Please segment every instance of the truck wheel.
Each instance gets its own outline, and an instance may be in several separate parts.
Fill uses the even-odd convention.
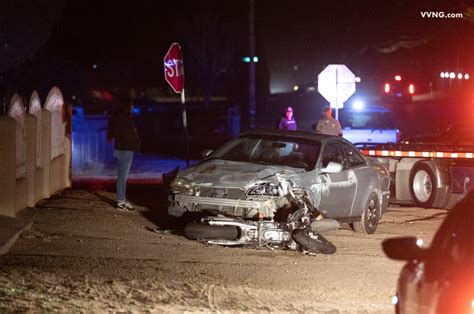
[[[373,234],[377,228],[381,215],[381,207],[377,196],[375,193],[371,193],[368,199],[360,220],[351,224],[355,232],[367,234]]]
[[[428,208],[432,207],[433,204],[436,197],[436,182],[434,173],[430,166],[425,163],[417,163],[413,168],[410,175],[410,191],[413,199],[416,205],[420,207]]]
[[[208,224],[198,223],[189,223],[185,226],[184,233],[185,237],[189,239],[193,239],[216,240],[216,239],[223,240],[234,240],[238,238],[239,234],[238,227],[232,226],[213,226]]]
[[[294,241],[304,249],[311,252],[316,253],[328,254],[332,254],[336,252],[336,248],[334,245],[321,235],[316,233],[310,232],[306,230],[302,229],[298,229],[293,232],[293,237]]]

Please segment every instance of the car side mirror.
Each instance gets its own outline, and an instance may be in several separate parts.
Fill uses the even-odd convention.
[[[203,150],[202,153],[202,158],[207,158],[211,153],[212,155],[213,150],[207,149],[205,150]]]
[[[343,167],[341,164],[331,161],[327,164],[327,166],[321,169],[321,173],[338,173],[342,171]]]
[[[387,239],[382,242],[382,246],[383,250],[387,257],[395,260],[408,261],[419,260],[423,258],[428,250],[420,248],[417,242],[417,238],[413,237],[397,237]]]

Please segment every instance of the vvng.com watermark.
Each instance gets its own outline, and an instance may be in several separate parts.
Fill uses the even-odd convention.
[[[422,18],[430,18],[449,19],[462,19],[463,17],[463,13],[446,13],[443,11],[421,11],[420,13]]]

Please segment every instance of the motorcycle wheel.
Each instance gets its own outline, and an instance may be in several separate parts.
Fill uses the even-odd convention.
[[[337,249],[334,245],[321,235],[314,233],[311,236],[308,231],[303,229],[298,229],[293,232],[293,239],[304,249],[311,252],[318,253],[327,254],[331,254],[335,253]]]
[[[218,239],[227,240],[234,240],[238,238],[239,234],[238,227],[232,226],[213,226],[208,224],[198,223],[189,223],[185,226],[184,233],[185,237],[189,239],[195,239],[214,240]]]

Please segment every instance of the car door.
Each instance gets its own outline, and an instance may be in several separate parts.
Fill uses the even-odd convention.
[[[347,143],[342,143],[342,146],[346,161],[346,168],[351,170],[355,174],[357,184],[356,186],[354,198],[350,214],[351,217],[360,217],[365,208],[370,195],[373,191],[374,187],[373,186],[374,180],[378,179],[373,170],[373,169],[368,166],[366,160],[361,155],[359,151]]]
[[[354,197],[357,183],[354,171],[347,166],[348,164],[341,144],[341,140],[332,140],[325,143],[322,152],[319,165],[323,172],[330,161],[341,164],[343,167],[342,171],[335,173],[320,173],[319,178],[322,183],[322,192],[320,206],[320,210],[327,218],[346,218],[350,217]]]

